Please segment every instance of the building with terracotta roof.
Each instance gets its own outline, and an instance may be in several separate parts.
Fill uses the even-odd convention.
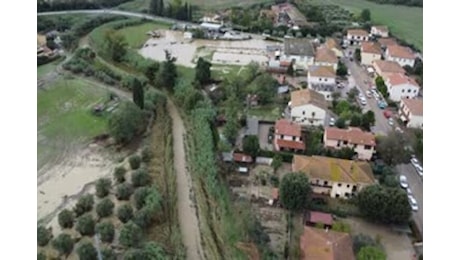
[[[305,150],[305,146],[304,141],[302,138],[301,127],[300,125],[294,122],[290,121],[286,119],[281,119],[275,122],[275,131],[274,146],[276,151],[291,151],[296,152]]]
[[[366,31],[362,29],[349,29],[347,32],[346,41],[347,41],[349,45],[359,45],[364,41],[368,41],[369,39],[369,33]]]
[[[338,41],[333,38],[326,38],[324,45],[327,48],[335,53],[336,57],[343,57],[343,53],[340,45],[339,45]]]
[[[376,41],[384,48],[388,48],[387,47],[392,45],[396,45],[398,44],[396,40],[394,38],[388,37],[386,38],[380,38]]]
[[[398,113],[398,114],[400,118],[407,127],[414,128],[423,128],[423,101],[420,99],[402,99],[400,103],[400,107]]]
[[[326,227],[331,229],[334,221],[332,215],[327,213],[315,211],[307,211],[304,216],[304,220],[305,224],[310,226],[314,226],[318,224],[322,224]]]
[[[372,62],[372,66],[374,67],[376,73],[381,76],[385,74],[398,73],[404,74],[406,72],[405,71],[397,62],[385,60],[375,60]]]
[[[248,155],[241,153],[233,153],[233,161],[239,163],[252,163],[253,161],[252,157],[249,155]]]
[[[410,48],[398,45],[391,45],[386,47],[385,58],[388,60],[397,62],[399,64],[403,67],[407,65],[408,66],[413,67],[415,62],[416,57],[415,55]]]
[[[322,46],[317,48],[315,58],[315,65],[320,66],[328,66],[333,67],[334,71],[338,70],[337,69],[338,63],[338,59],[335,53],[331,50],[324,46]]]
[[[336,74],[334,68],[330,66],[315,66],[310,67],[307,74],[309,79],[307,80],[309,88],[316,91],[324,96],[327,101],[332,101],[332,94],[335,90],[336,86]]]
[[[382,55],[381,54],[381,47],[378,43],[367,41],[361,43],[361,64],[368,65],[368,66],[372,65],[372,62],[376,60],[381,60]]]
[[[416,81],[412,78],[405,75],[401,73],[386,73],[382,77],[387,87],[388,93],[391,100],[399,102],[403,98],[414,98],[418,96],[420,88]]]
[[[303,126],[323,126],[325,125],[328,103],[322,94],[310,89],[304,89],[291,92],[291,99],[290,103],[291,115],[291,120]]]
[[[340,232],[329,230],[320,229],[312,227],[304,226],[304,232],[300,238],[301,260],[356,260],[353,251],[353,245],[351,237],[348,233]]]
[[[317,194],[329,195],[330,197],[337,198],[349,198],[357,194],[362,189],[367,186],[375,184],[375,180],[373,174],[371,166],[367,162],[361,161],[347,160],[335,158],[319,156],[308,156],[294,155],[292,163],[292,171],[302,173],[308,175],[313,192]]]
[[[287,61],[289,62],[294,61],[294,66],[295,70],[307,70],[309,66],[314,64],[315,53],[315,49],[311,40],[303,38],[289,38],[284,40],[284,54],[281,58],[281,61]]]
[[[389,35],[389,30],[387,26],[372,26],[371,29],[371,34],[375,36],[386,37],[390,36]]]
[[[336,149],[340,149],[348,147],[353,149],[357,155],[358,159],[363,160],[370,160],[375,151],[376,144],[375,137],[372,133],[363,131],[359,128],[355,127],[350,127],[347,129],[342,129],[334,127],[326,127],[323,138],[325,148]]]

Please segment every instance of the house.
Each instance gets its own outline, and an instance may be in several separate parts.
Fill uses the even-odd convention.
[[[423,128],[423,101],[419,99],[402,99],[400,103],[400,107],[398,113],[399,116],[402,121],[407,127],[414,128]]]
[[[355,260],[353,249],[353,245],[351,237],[348,233],[334,231],[332,230],[325,230],[312,227],[304,226],[304,231],[300,238],[301,260]]]
[[[332,93],[334,92],[336,85],[336,74],[332,66],[312,66],[308,71],[308,87],[318,92],[324,96],[327,101],[332,101]]]
[[[326,38],[325,42],[325,46],[330,50],[334,52],[336,56],[340,58],[343,57],[343,53],[340,46],[337,41],[333,38]]]
[[[386,37],[390,36],[389,35],[389,30],[387,26],[372,26],[371,29],[371,34],[375,36]]]
[[[375,151],[376,144],[375,137],[372,133],[363,131],[359,128],[355,127],[350,127],[347,129],[342,129],[334,127],[327,127],[324,132],[323,140],[325,148],[336,149],[341,149],[347,147],[352,148],[355,152],[360,160],[370,160]]]
[[[213,31],[216,32],[221,30],[223,26],[222,24],[218,23],[216,23],[204,22],[200,24],[201,29],[209,31]]]
[[[253,161],[252,157],[249,155],[248,155],[241,153],[233,153],[233,161],[239,163],[252,163]]]
[[[290,103],[291,113],[291,120],[298,123],[302,126],[325,126],[326,113],[328,104],[323,95],[313,90],[309,89],[304,89],[291,92],[291,99]]]
[[[347,160],[335,158],[319,156],[308,156],[294,155],[292,163],[292,171],[306,174],[309,178],[313,193],[327,195],[334,198],[349,198],[357,194],[362,189],[367,186],[375,184],[375,180],[373,175],[371,166],[367,162],[359,161]]]
[[[246,131],[245,136],[253,135],[258,136],[259,130],[259,120],[255,117],[248,117],[246,120]]]
[[[294,61],[294,70],[307,70],[309,66],[314,65],[315,51],[314,47],[312,43],[309,39],[289,38],[284,40],[284,54],[282,58],[283,61],[288,62]]]
[[[336,55],[333,51],[329,49],[324,46],[317,48],[315,58],[315,62],[314,60],[315,65],[320,66],[330,66],[334,68],[332,69],[336,72],[338,64],[338,59]]]
[[[373,61],[377,60],[381,60],[381,48],[379,44],[374,42],[366,41],[361,43],[361,64],[371,66]]]
[[[405,71],[397,62],[385,60],[375,60],[372,62],[372,66],[373,66],[376,73],[381,76],[385,74],[398,73],[404,74],[406,72]]]
[[[369,39],[369,33],[366,31],[362,29],[349,29],[347,32],[346,41],[347,41],[349,45],[359,45],[364,41],[368,41]]]
[[[383,47],[381,48],[387,48],[387,47],[392,45],[396,45],[398,44],[396,40],[393,38],[390,37],[386,38],[380,38],[376,41]]]
[[[388,60],[397,62],[399,65],[403,67],[407,65],[408,66],[413,67],[415,62],[416,57],[415,55],[410,48],[401,46],[399,45],[391,45],[386,47],[385,58]]]
[[[414,79],[407,76],[401,73],[392,73],[390,74],[384,74],[382,78],[386,84],[390,99],[399,102],[403,98],[414,98],[418,96],[419,91],[420,87],[419,86]]]
[[[274,146],[276,151],[292,151],[296,152],[305,150],[305,146],[304,142],[302,138],[301,127],[300,125],[294,122],[290,121],[286,119],[281,119],[276,121],[275,126],[275,135]]]
[[[333,218],[331,214],[321,212],[313,211],[309,211],[305,213],[304,218],[305,225],[310,226],[314,226],[318,224],[321,224],[325,226],[325,228],[332,228],[333,222]]]

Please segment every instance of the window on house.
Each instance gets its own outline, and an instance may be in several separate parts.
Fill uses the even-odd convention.
[[[340,147],[341,144],[340,141],[338,141],[336,146],[339,147]]]
[[[337,194],[336,193],[335,198],[339,198],[340,196],[341,195]]]
[[[349,198],[350,197],[350,193],[346,193],[344,194],[346,198]]]
[[[348,185],[345,187],[350,188],[350,184],[346,184]]]
[[[357,191],[357,186],[355,184],[352,189],[353,192]]]
[[[284,139],[284,135],[281,135],[281,139]]]
[[[328,181],[324,181],[324,185],[327,186],[328,185]]]
[[[348,141],[343,141],[343,144],[346,145],[348,144]]]
[[[338,187],[341,187],[343,185],[340,183],[338,183]]]
[[[411,89],[408,89],[407,92],[410,93],[411,93]]]
[[[322,78],[319,78],[319,81],[322,81]]]
[[[305,111],[302,111],[302,115],[305,115]]]
[[[406,91],[403,89],[400,91],[403,93]]]
[[[357,145],[358,144],[353,144],[353,149],[356,149]]]
[[[319,184],[319,180],[317,178],[316,183],[318,186]]]
[[[365,145],[364,148],[365,150],[369,150],[373,147],[369,145]]]

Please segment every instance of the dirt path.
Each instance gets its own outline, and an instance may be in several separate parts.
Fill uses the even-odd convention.
[[[193,193],[190,175],[186,168],[186,162],[184,141],[185,129],[181,118],[174,104],[168,99],[168,109],[173,122],[173,135],[174,161],[176,176],[177,186],[179,219],[183,242],[186,248],[187,258],[193,260],[204,259],[203,250],[201,246],[201,240],[199,228],[199,224],[196,211],[191,198]]]

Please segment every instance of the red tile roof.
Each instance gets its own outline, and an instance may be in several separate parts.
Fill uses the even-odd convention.
[[[276,142],[279,147],[299,150],[303,150],[305,149],[305,145],[303,142],[299,141],[292,141],[288,140],[276,139]]]
[[[423,116],[423,101],[419,99],[402,99],[401,102],[402,103],[408,108],[411,114],[418,116]]]
[[[280,135],[284,135],[300,137],[301,135],[301,126],[298,124],[289,120],[285,119],[281,119],[275,122],[275,133]]]
[[[380,44],[384,46],[397,45],[397,43],[395,39],[393,38],[387,37],[389,38],[380,38],[377,40]]]
[[[415,80],[401,73],[389,73],[391,74],[387,74],[383,75],[384,79],[384,80],[389,82],[391,86],[394,86],[402,84],[408,84],[416,86],[419,86]]]
[[[307,214],[308,218],[307,221],[311,223],[321,223],[327,225],[332,225],[333,223],[333,219],[331,214],[320,212],[315,211],[311,211]]]
[[[347,32],[348,35],[363,36],[369,36],[369,33],[367,31],[360,29],[349,29]]]
[[[233,156],[234,161],[237,162],[241,162],[252,163],[253,161],[252,157],[248,155],[241,153],[234,153]]]
[[[415,56],[411,49],[407,47],[405,47],[398,45],[391,45],[387,47],[387,49],[389,56],[394,57],[396,57],[408,59],[415,59]]]
[[[314,77],[324,77],[335,78],[336,74],[332,66],[311,66],[309,69],[309,76]]]
[[[327,127],[325,130],[325,135],[327,140],[336,140],[347,141],[352,144],[364,145],[368,145],[375,146],[375,137],[372,133],[363,131],[359,128],[355,127],[350,127],[347,129],[342,129],[334,127]]]
[[[381,48],[379,44],[372,42],[364,41],[366,42],[362,42],[361,48],[361,52],[366,53],[381,54]]]
[[[352,239],[348,233],[338,232],[330,230],[327,231],[320,229],[304,226],[304,232],[300,238],[301,258],[303,260],[355,260],[352,248]]]
[[[317,49],[317,50],[315,58],[315,62],[321,62],[330,63],[334,63],[332,64],[338,63],[338,59],[334,52],[326,47],[321,47]]]
[[[378,69],[383,73],[405,73],[405,71],[397,62],[385,60],[374,60],[373,63],[374,68]]]

